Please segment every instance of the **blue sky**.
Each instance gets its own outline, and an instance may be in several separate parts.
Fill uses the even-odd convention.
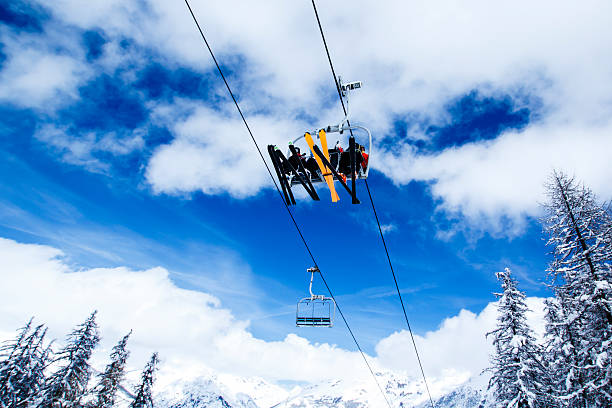
[[[152,194],[136,172],[112,176],[88,172],[80,167],[59,162],[56,156],[29,135],[21,133],[19,144],[6,132],[2,148],[2,207],[2,236],[22,242],[45,244],[61,248],[73,263],[87,267],[111,267],[125,265],[138,269],[162,266],[180,274],[173,278],[183,287],[207,290],[192,283],[209,257],[228,256],[248,269],[263,298],[255,301],[273,314],[281,310],[292,311],[294,301],[307,292],[309,258],[276,192],[269,190],[247,200],[236,200],[226,196],[210,197],[195,193],[190,197],[172,197]],[[508,265],[529,278],[520,280],[531,295],[547,293],[538,281],[544,280],[546,256],[539,224],[533,221],[524,235],[511,240],[484,235],[477,239],[459,234],[449,240],[436,239],[436,231],[444,220],[436,221],[435,206],[424,183],[413,183],[400,190],[375,171],[370,181],[382,223],[396,226],[386,237],[411,319],[417,331],[434,330],[441,320],[463,308],[478,311],[492,300],[491,292],[497,288],[493,273]],[[334,206],[322,190],[323,201],[315,204],[300,202],[294,212],[315,255],[350,320],[365,333],[370,332],[371,342],[402,327],[401,312],[373,215],[367,201],[358,207],[345,200]],[[267,321],[253,320],[254,334],[274,340],[293,330],[292,315],[288,313]],[[248,310],[238,310],[232,305],[245,306],[231,293],[215,293],[241,318],[252,318]],[[340,324],[332,341],[351,347]],[[328,338],[332,331],[324,331],[323,337],[313,337],[321,342]],[[305,330],[299,333],[309,337],[312,332]]]
[[[214,68],[185,10],[177,3],[166,17],[169,6],[153,2],[131,2],[123,8],[113,4],[91,11],[72,4],[11,2],[0,6],[0,80],[7,91],[0,92],[0,236],[26,244],[42,244],[61,249],[74,269],[127,267],[139,270],[162,266],[177,286],[212,294],[240,320],[250,320],[249,332],[266,341],[281,341],[288,333],[354,350],[354,345],[340,321],[333,330],[297,330],[293,323],[295,300],[307,294],[309,258]],[[538,218],[545,177],[550,169],[562,166],[587,180],[605,199],[607,175],[590,160],[563,160],[576,146],[575,133],[593,138],[591,145],[600,146],[609,122],[596,121],[604,108],[595,84],[589,92],[576,89],[554,54],[533,57],[546,43],[543,39],[509,49],[506,56],[495,56],[492,47],[489,60],[478,61],[468,49],[461,56],[452,52],[453,42],[424,39],[426,51],[412,37],[390,60],[368,45],[368,31],[356,40],[365,51],[347,52],[345,45],[358,34],[329,23],[329,39],[338,70],[364,80],[363,94],[355,93],[353,119],[373,129],[376,149],[369,181],[381,221],[391,229],[385,235],[412,326],[420,335],[437,330],[442,321],[464,309],[478,313],[494,300],[495,272],[511,266],[527,295],[545,297],[547,251]],[[302,32],[288,31],[274,53],[266,42],[257,49],[239,27],[249,10],[234,15],[217,7],[208,14],[202,1],[195,5],[223,68],[261,144],[284,143],[315,124],[339,121],[341,114],[312,20]],[[339,204],[331,204],[326,191],[320,187],[321,203],[301,199],[293,212],[343,310],[368,354],[381,339],[406,327],[364,186],[357,184],[362,204],[354,207],[342,191]],[[270,41],[295,18],[311,19],[307,9],[296,8],[288,22],[267,31],[253,27],[260,41]],[[343,15],[335,6],[320,11],[331,20]],[[444,37],[444,27],[429,27]],[[300,65],[293,52],[310,63]],[[474,20],[483,11],[474,6]],[[580,71],[583,79],[595,75]]]

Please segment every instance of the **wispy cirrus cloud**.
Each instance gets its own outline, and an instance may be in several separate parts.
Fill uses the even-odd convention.
[[[437,286],[433,284],[425,284],[414,287],[404,288],[400,288],[400,294],[412,294],[420,292],[425,290],[432,289]],[[385,290],[379,291],[378,290],[373,293],[367,295],[367,297],[372,298],[379,298],[397,296],[397,290],[390,290],[390,288],[385,288]]]
[[[397,231],[398,228],[396,224],[390,223],[388,224],[381,224],[380,227],[383,234],[387,234],[391,232]]]
[[[142,150],[145,144],[144,139],[145,129],[135,129],[120,137],[116,132],[101,133],[91,132],[82,132],[75,134],[69,128],[59,128],[51,124],[43,126],[35,133],[35,137],[57,151],[62,160],[68,163],[82,166],[93,172],[109,172],[111,163],[102,159],[100,155],[124,156]]]

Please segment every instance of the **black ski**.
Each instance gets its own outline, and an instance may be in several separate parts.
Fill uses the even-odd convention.
[[[276,153],[280,164],[286,164],[291,171],[297,178],[298,180],[309,194],[313,200],[320,200],[314,188],[310,189],[306,183],[306,180],[302,176],[286,158],[281,151],[277,150]]]
[[[268,145],[268,152],[272,161],[274,167],[282,189],[286,204],[289,205],[295,205],[296,203],[293,195],[291,191],[291,187],[279,162],[278,158],[276,154],[276,149],[274,145]]]
[[[330,169],[333,175],[341,184],[346,190],[353,199],[352,204],[360,204],[360,202],[353,193],[346,183],[340,176],[337,172],[331,165],[331,164],[323,154],[317,145],[314,145],[313,148],[314,151],[321,160],[325,166]]]
[[[293,171],[298,177],[300,181],[306,190],[313,199],[314,200],[319,201],[320,199],[316,191],[311,182],[310,177],[307,176],[307,173],[302,163],[302,161],[294,146],[290,143],[289,148],[293,156],[297,158],[299,169],[305,177],[305,179],[301,177],[299,173],[296,171],[288,160],[287,161]]]

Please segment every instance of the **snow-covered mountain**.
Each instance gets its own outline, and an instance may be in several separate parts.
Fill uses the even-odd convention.
[[[167,388],[157,395],[156,406],[160,408],[275,408],[346,408],[387,407],[386,403],[372,378],[365,378],[357,381],[335,380],[304,386],[294,386],[291,391],[257,378],[247,379],[233,376],[213,375],[207,378],[203,378],[190,382],[178,382]],[[392,407],[406,407],[424,408],[429,406],[421,381],[387,372],[376,374],[380,385],[384,391]],[[435,401],[438,408],[488,408],[486,401],[486,376],[479,376],[456,387]]]
[[[212,375],[207,377],[188,382],[177,382],[167,387],[156,396],[156,407],[163,408],[210,408],[256,408],[269,407],[275,405],[280,401],[286,399],[288,392],[281,387],[269,383],[259,378],[244,378],[228,375]]]
[[[482,374],[472,378],[439,398],[435,399],[434,403],[437,408],[493,408],[491,393],[487,389],[489,375]],[[416,406],[415,408],[431,408],[430,403],[428,401]]]

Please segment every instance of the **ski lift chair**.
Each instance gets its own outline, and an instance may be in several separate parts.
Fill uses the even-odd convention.
[[[370,130],[362,126],[350,124],[349,119],[350,114],[349,95],[350,91],[361,88],[363,84],[359,81],[344,83],[339,76],[338,83],[346,109],[345,116],[339,124],[307,131],[302,135],[289,143],[289,150],[286,157],[275,145],[268,145],[268,151],[274,167],[282,189],[286,205],[292,205],[296,204],[292,191],[292,187],[301,184],[315,202],[320,199],[313,184],[320,183],[327,183],[331,192],[332,202],[337,202],[339,198],[334,186],[334,180],[339,181],[342,187],[351,195],[353,204],[360,204],[356,194],[356,179],[367,179],[372,155],[372,136]],[[335,148],[329,150],[327,146],[327,134],[335,133],[344,134],[345,131],[350,133],[347,151],[341,153]],[[301,139],[305,140],[312,155],[303,160],[299,149],[296,145]],[[362,145],[367,155],[367,163],[363,163],[364,159],[359,149]],[[313,136],[319,137],[321,148],[314,142]],[[357,143],[354,133],[357,133],[360,143]],[[351,187],[347,184],[350,177]]]
[[[319,272],[318,268],[309,268],[308,271],[311,275],[310,285],[309,289],[310,293],[310,297],[306,297],[298,301],[296,311],[296,327],[333,327],[333,323],[335,316],[336,305],[334,299],[323,295],[315,295],[312,291],[312,285],[314,274],[315,272]]]

